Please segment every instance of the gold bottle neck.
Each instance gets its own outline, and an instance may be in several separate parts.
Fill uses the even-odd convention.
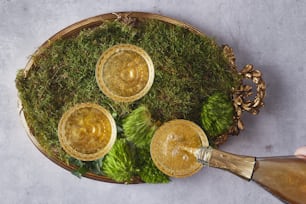
[[[255,164],[255,157],[243,156],[233,154],[221,151],[208,146],[209,147],[203,147],[197,150],[195,153],[197,160],[204,165],[222,169],[226,170],[245,179],[250,180],[251,180]]]

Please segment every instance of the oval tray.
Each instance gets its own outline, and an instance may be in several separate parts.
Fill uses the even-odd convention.
[[[241,85],[233,94],[233,103],[236,112],[233,127],[225,134],[220,137],[218,144],[223,144],[226,140],[228,135],[233,134],[238,134],[241,129],[243,129],[243,124],[240,117],[243,111],[248,111],[255,115],[263,105],[263,99],[265,95],[265,84],[262,78],[260,71],[254,69],[252,65],[246,65],[239,73],[244,78],[252,80],[255,84],[257,92],[253,93],[249,85]],[[100,15],[83,20],[69,26],[58,32],[42,44],[35,52],[33,56],[40,54],[42,51],[50,45],[50,41],[54,41],[61,38],[68,38],[77,34],[83,29],[94,28],[104,23],[102,22],[119,19],[139,18],[144,19],[155,19],[167,23],[183,27],[198,35],[206,36],[205,35],[193,27],[183,22],[157,14],[138,12],[119,12],[117,13],[111,13]],[[66,164],[58,158],[47,153],[45,149],[41,146],[31,131],[27,123],[23,110],[21,101],[19,99],[18,104],[19,114],[30,139],[42,154],[55,163],[68,171],[72,171],[76,169],[76,167]],[[119,183],[105,176],[92,173],[87,173],[83,175],[88,178],[111,183]],[[229,46],[225,45],[223,49],[225,56],[229,58],[231,67],[236,70],[235,58],[232,50]],[[28,62],[24,70],[24,75],[26,76],[28,71],[31,69],[34,63],[34,56]],[[135,179],[130,183],[142,183],[141,179]],[[251,94],[255,95],[252,101],[248,99]]]

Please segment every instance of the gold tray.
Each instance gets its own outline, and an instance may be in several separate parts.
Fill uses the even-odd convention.
[[[233,134],[238,134],[244,127],[241,118],[241,114],[245,111],[249,112],[255,115],[258,114],[259,110],[263,105],[263,99],[265,96],[265,84],[262,78],[261,72],[253,68],[253,65],[247,64],[239,73],[242,77],[251,80],[255,84],[256,88],[255,92],[252,91],[252,86],[242,84],[233,94],[233,104],[235,109],[234,124],[232,128],[225,134],[221,136],[217,142],[217,144],[222,144],[227,140],[227,136]],[[60,31],[44,42],[35,52],[32,56],[38,55],[46,48],[50,45],[50,41],[54,41],[61,38],[68,38],[77,34],[84,29],[97,27],[105,21],[116,20],[116,19],[123,20],[128,20],[132,18],[147,19],[154,19],[163,22],[183,27],[195,34],[205,36],[205,35],[192,26],[178,20],[157,14],[138,12],[120,12],[116,13],[111,13],[100,15],[83,20],[69,26]],[[38,150],[49,159],[66,170],[71,171],[75,170],[76,167],[66,164],[58,158],[54,156],[50,156],[40,144],[32,133],[27,123],[23,110],[23,105],[19,99],[18,104],[19,114],[29,137]],[[225,56],[229,58],[231,68],[236,70],[235,57],[233,51],[228,45],[223,45],[223,51]],[[114,183],[119,183],[105,176],[92,173],[87,173],[82,176],[100,181]],[[24,70],[24,75],[26,76],[28,71],[33,67],[34,61],[34,56],[28,62]],[[131,183],[142,183],[141,180],[134,179]],[[251,100],[250,95],[254,96]]]

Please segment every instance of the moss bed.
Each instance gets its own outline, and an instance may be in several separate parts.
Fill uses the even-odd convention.
[[[58,158],[69,165],[75,165],[79,167],[75,173],[80,174],[89,171],[103,175],[103,159],[91,162],[83,162],[72,158],[63,151],[59,144],[57,132],[58,122],[65,111],[76,104],[84,102],[91,102],[99,104],[111,112],[118,126],[118,147],[122,148],[125,138],[122,128],[122,121],[135,109],[144,103],[152,115],[152,120],[161,124],[172,119],[187,119],[201,125],[201,112],[204,101],[214,93],[221,93],[226,96],[227,100],[231,101],[232,90],[240,84],[240,78],[237,72],[231,69],[228,61],[223,54],[221,47],[217,45],[213,39],[195,34],[184,28],[155,20],[142,20],[128,24],[117,21],[109,21],[95,28],[82,30],[78,35],[65,39],[61,39],[51,42],[49,46],[38,55],[33,56],[34,64],[25,77],[23,70],[19,71],[16,78],[16,83],[26,119],[32,133],[40,144],[49,154]],[[110,47],[121,43],[128,43],[136,45],[144,49],[150,56],[154,64],[155,72],[154,84],[146,96],[133,103],[117,103],[106,97],[100,90],[95,79],[95,72],[96,64],[101,54]],[[144,162],[132,162],[127,165],[131,165],[131,175],[124,178],[121,182],[129,182],[135,177],[146,178],[157,172],[151,168],[152,162],[147,167],[142,166]],[[149,151],[141,150],[129,143],[129,152],[132,148],[134,153],[129,154],[129,159],[146,158],[150,159]],[[152,180],[148,179],[147,182],[166,182],[167,180],[161,174],[161,179],[156,178]],[[213,146],[215,138],[215,134],[208,134],[209,140]],[[142,169],[150,168],[146,174]]]

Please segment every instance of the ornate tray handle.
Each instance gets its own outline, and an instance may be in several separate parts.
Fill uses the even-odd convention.
[[[238,88],[233,91],[233,103],[236,113],[234,120],[234,124],[230,130],[229,129],[229,134],[238,135],[239,131],[244,129],[244,125],[241,119],[241,116],[244,111],[246,111],[255,115],[259,114],[259,109],[264,106],[263,100],[265,96],[266,86],[264,81],[262,77],[262,73],[258,70],[254,69],[254,65],[248,64],[243,67],[243,68],[239,73],[242,77],[242,83]],[[232,48],[227,45],[223,45],[223,52],[225,57],[228,58],[231,68],[235,71],[237,71],[237,68],[235,60],[236,59]],[[249,84],[245,84],[245,79],[250,80],[253,82],[256,88],[256,92],[253,91],[253,87]],[[224,135],[219,138],[221,138],[220,145],[227,139],[223,137]]]
[[[234,108],[235,106],[237,117],[236,115],[238,129],[243,130],[244,126],[241,120],[241,116],[243,111],[246,111],[254,115],[256,115],[259,113],[259,109],[264,106],[264,104],[263,100],[265,96],[266,86],[261,73],[259,70],[254,69],[253,65],[249,64],[248,64],[244,66],[244,68],[240,71],[240,75],[241,73],[243,79],[247,79],[252,80],[256,87],[256,93],[253,92],[253,88],[251,85],[245,84],[242,83],[234,93],[233,96]],[[251,97],[254,96],[253,98]]]

